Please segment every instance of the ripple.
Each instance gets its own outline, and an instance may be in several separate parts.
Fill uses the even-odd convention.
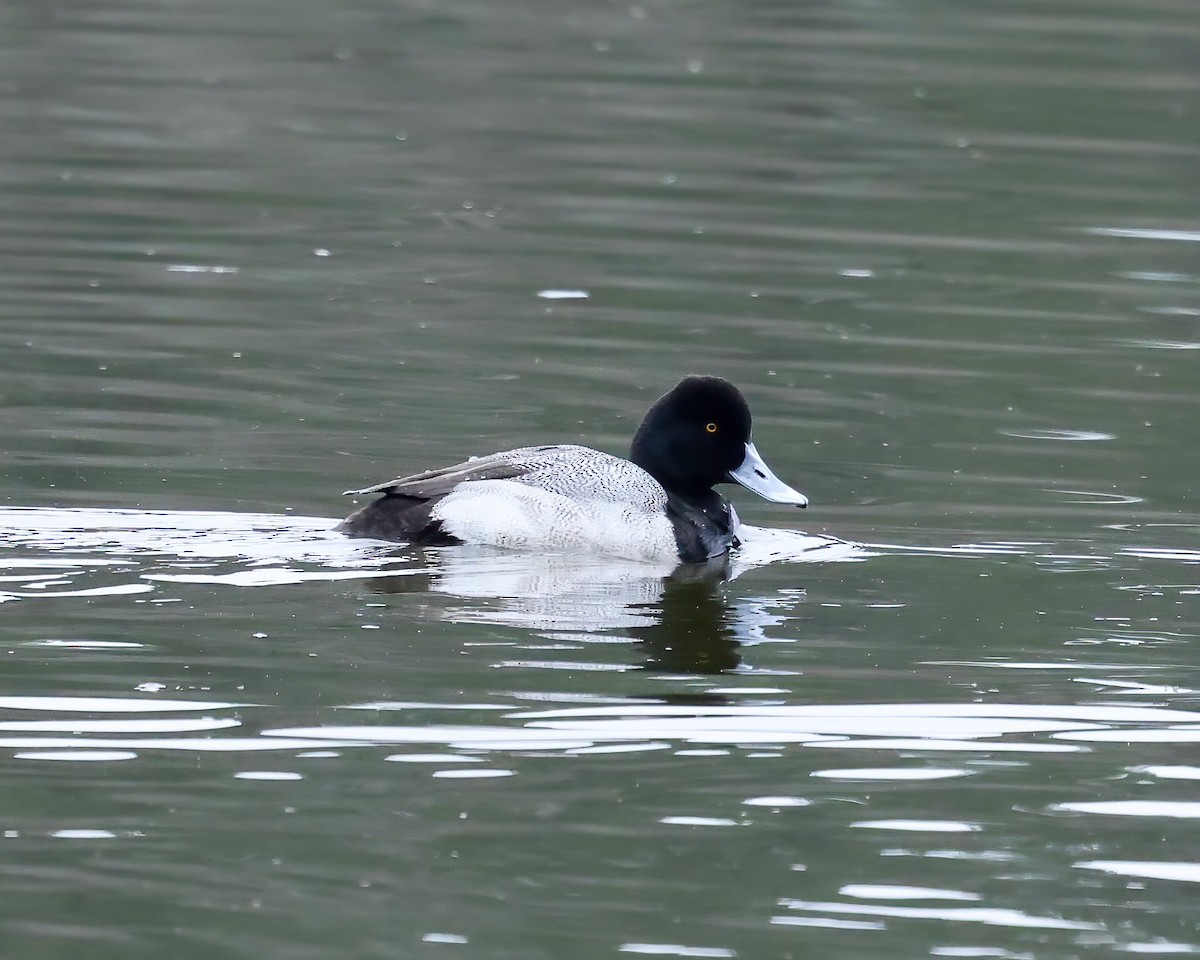
[[[1140,548],[1125,548],[1120,551],[1121,555],[1146,559],[1180,561],[1187,563],[1200,563],[1200,550],[1148,547]]]
[[[165,267],[166,272],[197,274],[233,275],[239,273],[239,268],[233,266],[190,264],[170,264]]]
[[[1126,345],[1148,349],[1184,351],[1200,350],[1200,342],[1153,339],[1130,339],[1119,341]]]
[[[1080,752],[1081,748],[1059,743],[1006,742],[963,740],[939,737],[926,739],[908,738],[877,738],[820,742],[812,743],[814,748],[909,751],[914,750],[951,752],[964,751],[980,753],[1057,753]]]
[[[1192,282],[1200,280],[1200,276],[1184,273],[1153,271],[1118,271],[1115,275],[1123,278],[1155,282],[1165,282],[1169,283]]]
[[[69,828],[52,831],[50,836],[58,838],[83,840],[92,839],[113,839],[118,836],[115,832],[99,829]]]
[[[748,806],[775,808],[798,808],[812,805],[812,801],[801,797],[791,796],[762,796],[747,798],[741,801],[743,805]]]
[[[1094,870],[1124,876],[1183,881],[1188,882],[1200,882],[1200,863],[1186,862],[1134,861],[1096,860],[1075,862],[1072,866],[1076,868]]]
[[[665,750],[672,749],[672,743],[666,742],[647,741],[649,742],[629,743],[568,748],[566,752],[573,755],[621,754]]]
[[[1004,435],[1022,439],[1082,442],[1087,441],[1104,441],[1116,439],[1116,435],[1097,431],[1090,431],[1062,429],[1003,430],[997,431]]]
[[[868,930],[887,930],[886,924],[881,921],[872,921],[852,920],[826,917],[774,916],[769,919],[772,925],[805,927],[822,929],[851,930],[859,931]]]
[[[24,750],[69,749],[78,748],[108,750],[113,749],[157,750],[214,753],[262,752],[276,750],[303,750],[331,746],[347,747],[360,745],[352,741],[340,742],[322,739],[232,737],[176,738],[123,738],[119,739],[50,737],[0,737],[0,747]]]
[[[1173,685],[1151,684],[1132,681],[1120,681],[1101,678],[1083,677],[1075,677],[1071,681],[1110,689],[1118,695],[1141,696],[1168,696],[1191,695],[1199,693],[1195,688]]]
[[[437,764],[450,763],[459,763],[463,764],[484,762],[483,758],[474,756],[449,753],[414,753],[412,754],[394,754],[384,757],[385,761],[396,762]]]
[[[1200,232],[1163,229],[1141,228],[1123,228],[1096,227],[1085,228],[1083,232],[1096,235],[1120,238],[1149,239],[1190,242],[1200,242]]]
[[[643,955],[664,956],[674,956],[694,958],[732,958],[737,956],[736,952],[727,948],[686,946],[678,944],[662,943],[638,943],[632,942],[622,944],[618,947],[619,952]]]
[[[1147,817],[1182,819],[1200,819],[1200,801],[1169,801],[1129,800],[1122,801],[1067,802],[1051,805],[1050,810],[1091,813],[1114,816]]]
[[[1104,930],[1103,924],[1032,915],[1013,909],[978,907],[961,908],[943,907],[918,907],[865,904],[850,904],[835,902],[819,902],[785,899],[780,901],[780,906],[795,910],[829,913],[917,919],[934,919],[955,922],[979,923],[984,925],[1038,929],[1079,930]]]
[[[639,627],[655,620],[654,606],[663,604],[665,579],[677,565],[641,563],[594,555],[548,555],[469,547],[399,555],[394,544],[348,538],[333,530],[338,521],[326,518],[209,512],[0,507],[0,538],[8,545],[49,555],[13,562],[14,574],[0,601],[152,595],[169,587],[214,586],[242,589],[269,589],[311,582],[344,582],[419,577],[419,589],[475,601],[439,609],[437,615],[458,623],[480,622],[543,630],[588,632]],[[723,574],[729,581],[766,564],[860,561],[874,554],[857,544],[793,530],[746,527],[742,531],[743,546]],[[580,670],[623,670],[624,666],[521,659],[504,664],[513,669]],[[751,640],[762,630],[762,619],[751,602],[744,602],[738,627]],[[83,563],[74,555],[85,549],[114,559]],[[176,601],[168,596],[150,602]]]
[[[506,769],[496,769],[451,769],[434,771],[430,776],[441,779],[486,779],[503,778],[515,776],[515,771]]]
[[[636,702],[506,712],[501,723],[323,724],[319,726],[266,728],[253,735],[227,735],[244,724],[242,717],[215,716],[214,711],[244,709],[252,704],[210,701],[140,698],[0,696],[0,709],[60,714],[43,718],[0,720],[0,747],[24,751],[90,750],[236,752],[323,750],[407,744],[444,748],[389,755],[390,760],[414,763],[462,762],[462,753],[532,753],[580,757],[618,756],[653,751],[695,761],[738,751],[745,757],[779,758],[792,749],[886,750],[894,753],[955,752],[981,757],[1010,753],[1069,753],[1089,749],[1074,742],[1194,742],[1200,740],[1200,713],[1154,706],[981,704],[675,705]],[[975,769],[944,764],[817,768],[810,776],[830,781],[916,782],[958,778],[980,773]],[[346,705],[352,709],[432,710],[440,705],[415,700]],[[496,704],[474,704],[466,712],[494,713]],[[1150,776],[1170,768],[1145,768]],[[190,711],[197,716],[169,716]]]
[[[1164,779],[1200,780],[1200,767],[1181,765],[1168,765],[1162,766],[1146,765],[1127,768],[1134,773],[1140,773]]]
[[[203,701],[141,699],[110,697],[22,696],[0,696],[0,709],[31,710],[96,713],[131,713],[229,709],[252,706],[246,703]]]
[[[512,712],[505,717],[514,724],[339,724],[265,729],[261,736],[317,741],[326,738],[345,744],[437,744],[460,750],[563,752],[572,755],[662,751],[685,745],[737,747],[753,757],[755,748],[771,747],[770,756],[781,756],[782,745],[823,749],[921,750],[965,752],[984,756],[994,753],[1071,753],[1085,748],[1066,743],[1024,739],[1030,735],[1064,739],[1127,738],[1144,729],[1151,734],[1200,737],[1200,730],[1168,725],[1186,721],[1200,722],[1200,713],[1147,706],[1049,706],[1010,704],[862,704],[811,706],[760,705],[682,706],[640,703]],[[914,780],[960,777],[978,772],[955,767],[848,768],[855,778]],[[842,776],[838,769],[814,773],[832,780]]]
[[[188,719],[180,718],[164,718],[125,720],[107,719],[103,720],[81,719],[13,721],[0,721],[0,730],[35,732],[107,733],[156,733],[209,731],[241,726],[241,721],[232,718],[201,717]]]
[[[668,816],[660,818],[658,822],[670,825],[697,826],[740,826],[741,822],[728,818],[676,815],[678,816]]]
[[[1111,730],[1099,730],[1059,733],[1051,735],[1056,739],[1080,742],[1097,743],[1200,743],[1200,728],[1131,728]]]
[[[1049,489],[1047,492],[1063,496],[1065,503],[1088,503],[1096,505],[1131,505],[1144,502],[1144,498],[1134,496],[1115,493],[1111,491],[1097,491],[1058,489]],[[1057,559],[1095,561],[1100,558],[1089,556],[1070,556],[1042,555],[1042,559]],[[1076,499],[1064,499],[1071,496]]]
[[[153,592],[154,587],[146,584],[114,584],[107,586],[74,590],[42,590],[22,592],[9,591],[0,596],[0,599],[35,599],[92,598],[110,596],[118,596]]]
[[[63,750],[51,751],[27,751],[14,753],[14,759],[57,761],[98,762],[128,760],[137,758],[138,754],[132,751],[112,750]]]
[[[846,780],[879,781],[915,781],[945,779],[971,775],[973,771],[954,768],[851,768],[847,769],[832,769],[812,771],[809,775],[813,777]]]
[[[45,640],[23,641],[20,646],[92,651],[113,650],[145,649],[146,645],[141,643],[121,641],[46,639]]]
[[[860,821],[850,824],[855,828],[912,832],[949,833],[966,833],[977,832],[981,829],[979,825],[960,821],[942,820],[898,819],[883,819],[881,820]]]
[[[838,891],[840,895],[864,899],[903,900],[920,899],[933,899],[967,901],[977,901],[983,898],[978,894],[963,891],[901,885],[873,884],[856,884],[843,885]]]

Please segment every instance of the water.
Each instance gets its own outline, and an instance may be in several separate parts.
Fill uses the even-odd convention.
[[[0,767],[0,939],[5,957],[610,957],[1089,957],[1200,952],[1197,706],[1200,279],[1194,199],[1200,18],[1187,0],[1011,3],[643,4],[218,3],[197,7],[111,0],[17,6],[0,14],[0,402]],[[752,535],[731,570],[697,573],[613,561],[448,548],[416,552],[345,540],[330,529],[351,507],[338,491],[530,441],[579,441],[620,454],[649,402],[690,371],[727,375],[750,397],[757,445],[779,476],[812,497],[804,514],[733,494]]]

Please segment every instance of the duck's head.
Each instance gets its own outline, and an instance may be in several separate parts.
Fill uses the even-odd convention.
[[[691,499],[707,494],[717,483],[736,482],[770,501],[806,507],[807,497],[780,481],[760,457],[751,439],[751,413],[740,391],[722,377],[688,376],[652,405],[636,431],[631,446],[631,460],[654,477],[668,491]]]

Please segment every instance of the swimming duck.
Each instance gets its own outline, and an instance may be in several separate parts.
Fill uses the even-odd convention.
[[[350,536],[424,544],[478,544],[546,552],[596,552],[635,560],[698,563],[723,555],[738,546],[739,519],[731,504],[712,488],[718,483],[735,482],[776,503],[807,507],[807,498],[777,478],[760,457],[751,439],[751,414],[739,389],[720,377],[687,376],[651,406],[633,437],[629,461],[578,444],[530,446],[473,458],[457,464],[350,491],[344,495],[385,494],[343,521],[337,529]]]

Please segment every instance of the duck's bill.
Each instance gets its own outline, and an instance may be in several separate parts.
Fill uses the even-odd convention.
[[[761,496],[768,501],[804,507],[808,506],[808,498],[801,493],[779,480],[761,458],[753,443],[747,442],[745,458],[739,467],[731,471],[729,475],[732,480]]]

